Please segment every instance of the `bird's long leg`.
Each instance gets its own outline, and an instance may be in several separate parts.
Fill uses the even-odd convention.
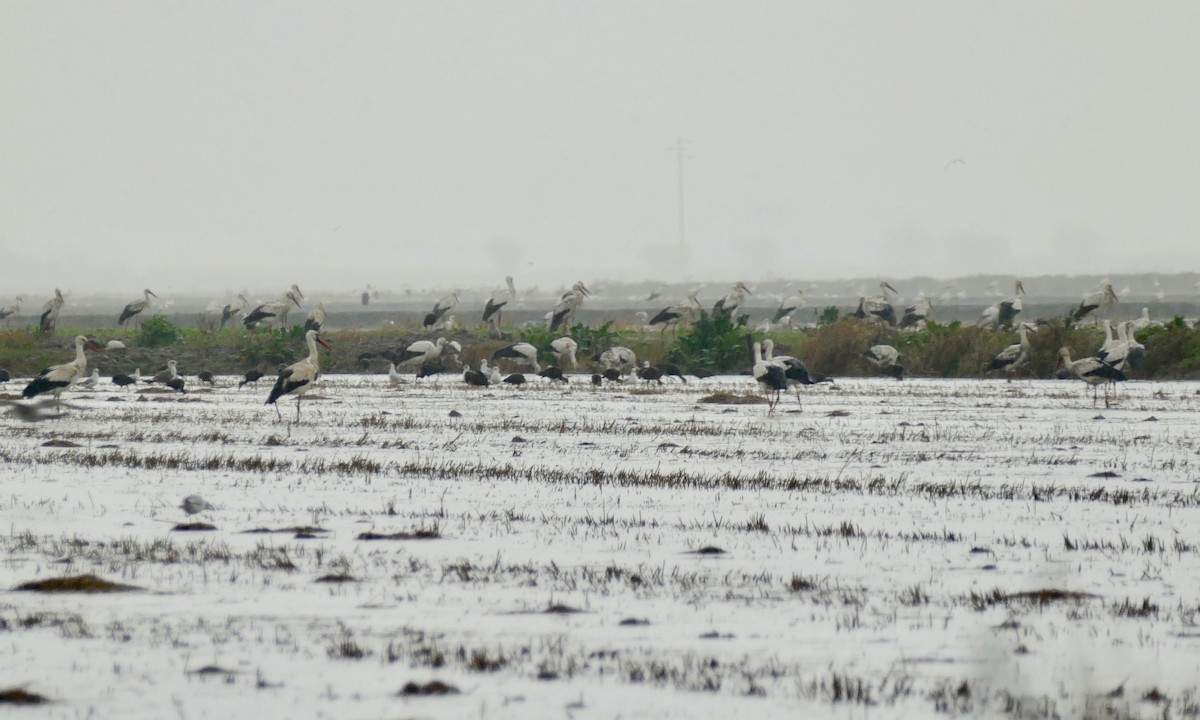
[[[274,403],[277,413],[277,417],[279,421],[282,421],[282,418],[278,403]]]
[[[296,422],[299,423],[300,419],[300,406],[301,396],[297,394],[297,409]]]

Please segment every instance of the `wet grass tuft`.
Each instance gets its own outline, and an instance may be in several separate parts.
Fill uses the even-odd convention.
[[[138,591],[142,589],[135,586],[116,583],[99,578],[93,575],[80,575],[28,582],[17,586],[15,590],[20,591],[50,593],[110,593]]]

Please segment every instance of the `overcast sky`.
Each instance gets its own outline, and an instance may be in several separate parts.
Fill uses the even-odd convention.
[[[495,283],[512,273],[520,286],[609,277],[745,279],[1067,272],[1180,271],[1200,268],[1200,3],[892,2],[308,2],[2,1],[0,21],[0,296],[61,286],[78,291],[153,288],[336,287]],[[679,258],[675,142],[684,137],[687,259]]]

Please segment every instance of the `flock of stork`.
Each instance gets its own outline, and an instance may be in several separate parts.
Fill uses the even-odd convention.
[[[1117,324],[1115,337],[1111,321],[1105,320],[1106,341],[1095,356],[1073,360],[1067,347],[1060,350],[1061,369],[1093,386],[1094,403],[1098,386],[1104,386],[1107,405],[1109,385],[1125,379],[1125,368],[1140,369],[1145,351],[1133,335],[1148,318],[1139,320]],[[538,363],[539,349],[529,342],[511,343],[492,354],[493,366],[484,358],[477,368],[463,367],[463,380],[470,386],[485,386],[497,383],[524,384],[527,378],[519,372],[503,376],[497,363],[508,360],[550,381],[568,382],[561,367],[577,368],[578,343],[566,335],[551,342],[545,350],[555,357],[556,363],[544,368]],[[770,340],[751,344],[752,374],[767,396],[772,413],[783,390],[834,381],[808,369],[800,358],[774,355],[774,343]],[[287,396],[296,397],[298,421],[301,398],[320,378],[319,346],[331,347],[319,334],[326,319],[323,301],[305,317],[306,358],[281,369],[266,402],[278,408],[277,401]],[[49,394],[57,406],[62,392],[72,386],[89,387],[99,382],[98,370],[88,376],[86,351],[106,351],[83,335],[75,337],[75,360],[47,368],[31,380],[22,392],[26,400]],[[854,317],[901,328],[922,328],[929,318],[933,304],[922,297],[898,315],[894,303],[896,291],[888,282],[880,282],[880,295],[860,298]],[[685,383],[683,370],[671,364],[651,365],[647,360],[639,367],[633,350],[617,345],[593,356],[597,368],[591,382],[620,381],[633,372],[642,380],[662,382],[663,376],[676,376]],[[416,341],[397,353],[390,354],[389,380],[397,385],[406,381],[397,368],[418,363],[417,378],[445,371],[448,359],[463,351],[458,342],[440,339]],[[247,329],[287,322],[289,310],[305,297],[294,284],[277,299],[249,308],[244,294],[222,308],[220,325],[241,321]],[[1027,333],[1037,332],[1036,324],[1018,323],[1019,341],[994,356],[989,369],[1005,372],[1009,380],[1029,361],[1031,348]],[[583,282],[576,282],[545,316],[550,331],[570,327],[579,308],[590,294]],[[1017,279],[1012,295],[983,310],[978,325],[992,328],[1011,327],[1022,309],[1023,283]],[[649,320],[649,326],[662,326],[663,331],[697,319],[703,309],[694,290],[684,302],[666,307]],[[494,337],[503,337],[499,327],[504,310],[515,301],[516,291],[511,277],[506,277],[506,287],[492,294],[485,302],[480,316]],[[882,344],[869,347],[862,356],[886,376],[901,380],[905,372],[896,348]],[[1118,300],[1110,284],[1084,298],[1071,317],[1077,322],[1108,309]],[[740,280],[712,306],[712,313],[735,316],[750,291]],[[459,303],[457,291],[438,300],[422,321],[426,329],[436,329]],[[65,299],[58,289],[44,307],[39,322],[42,330],[52,330]],[[166,368],[147,380],[184,393],[184,382],[171,359]],[[125,305],[117,321],[120,326],[149,308],[154,292],[145,288],[142,298]],[[805,304],[802,291],[782,301],[771,322],[784,321]],[[24,420],[43,419],[48,406],[14,411]],[[134,376],[114,375],[113,382],[121,386],[141,382],[140,372]],[[20,308],[19,296],[17,305],[0,309],[0,319],[12,316]],[[263,374],[252,370],[241,383],[256,382]],[[211,373],[199,373],[201,381],[213,382]],[[702,378],[712,374],[697,368],[692,373]],[[107,349],[125,347],[118,341],[111,341]]]

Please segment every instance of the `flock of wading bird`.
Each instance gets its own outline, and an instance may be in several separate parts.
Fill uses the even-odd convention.
[[[578,342],[565,335],[541,349],[525,341],[510,344],[492,353],[493,364],[481,359],[478,368],[462,367],[462,380],[472,387],[501,383],[520,386],[528,381],[523,373],[502,374],[499,362],[509,362],[551,381],[570,382],[562,367],[578,368]],[[24,402],[10,402],[11,413],[22,420],[37,421],[62,414],[61,393],[70,388],[90,389],[99,382],[98,369],[88,375],[86,351],[124,350],[124,344],[114,339],[104,349],[83,335],[75,337],[75,359],[40,371],[23,389]],[[1119,323],[1114,337],[1112,322],[1104,319],[1106,340],[1094,356],[1075,360],[1065,346],[1060,351],[1060,374],[1071,374],[1093,387],[1093,404],[1102,385],[1108,406],[1110,385],[1126,379],[1125,368],[1140,369],[1145,353],[1133,334],[1151,322],[1145,314],[1140,320]],[[754,342],[746,336],[753,360],[749,371],[767,397],[769,412],[773,412],[783,391],[800,387],[834,381],[808,369],[802,359],[774,354],[774,341]],[[290,395],[296,398],[296,420],[300,420],[300,400],[320,378],[319,346],[331,347],[319,334],[326,319],[323,301],[307,314],[304,325],[308,357],[282,368],[265,402],[274,405],[281,420],[277,401]],[[1009,380],[1028,363],[1031,349],[1027,333],[1038,331],[1036,324],[1015,322],[1022,309],[1023,283],[1017,279],[1012,295],[983,310],[978,325],[993,328],[1018,327],[1019,341],[996,354],[988,369],[1005,372]],[[398,352],[380,354],[391,360],[388,376],[393,385],[406,382],[398,368],[415,365],[417,379],[457,369],[461,344],[441,338],[413,342]],[[615,345],[595,354],[591,383],[622,382],[629,376],[661,384],[664,377],[673,376],[686,383],[684,371],[672,363],[639,363],[633,350]],[[896,290],[887,282],[880,282],[880,295],[861,298],[853,318],[904,328],[922,329],[932,310],[932,303],[924,297],[898,315],[894,302]],[[305,298],[295,283],[276,300],[249,309],[244,294],[221,309],[221,325],[240,321],[247,328],[287,326],[288,312]],[[547,327],[552,331],[572,326],[576,313],[590,293],[582,282],[576,282],[546,315]],[[672,330],[698,319],[703,308],[694,291],[684,302],[666,307],[649,320],[648,325]],[[505,337],[500,328],[503,312],[515,302],[516,291],[510,276],[505,287],[492,294],[483,305],[481,317],[493,337]],[[116,374],[111,381],[120,386],[157,382],[180,393],[186,392],[184,377],[178,373],[174,359],[152,376]],[[862,356],[882,374],[902,381],[905,372],[895,347],[881,344],[866,349]],[[1085,297],[1071,316],[1075,322],[1098,317],[1118,301],[1111,285],[1105,284],[1102,289]],[[712,314],[736,317],[750,289],[740,280],[712,306]],[[460,303],[457,291],[438,300],[422,321],[426,329],[446,328],[445,320]],[[66,297],[57,288],[38,319],[41,330],[52,332]],[[134,319],[151,305],[152,290],[145,289],[141,298],[126,305],[118,318],[118,326]],[[792,314],[806,304],[801,291],[782,301],[771,322],[790,321]],[[259,381],[264,373],[253,369],[243,377],[238,387]],[[538,361],[540,349],[555,357],[555,363],[543,368]],[[0,320],[19,312],[20,297],[16,305],[0,308]],[[211,385],[216,381],[211,372],[201,371],[197,379]],[[690,372],[701,380],[714,374],[700,367]],[[0,382],[9,381],[8,372],[0,369]],[[372,355],[364,354],[359,360],[365,363]]]

